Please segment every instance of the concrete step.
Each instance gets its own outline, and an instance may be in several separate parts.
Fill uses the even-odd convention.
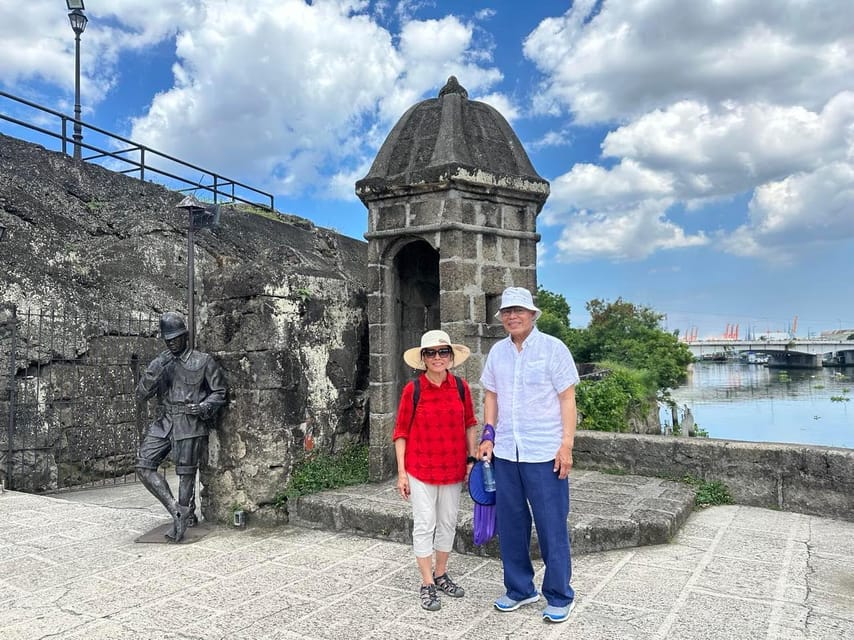
[[[684,523],[693,508],[695,493],[689,485],[653,477],[611,474],[574,469],[570,476],[571,510],[569,522],[573,555],[623,548],[667,543]],[[291,500],[288,506],[290,524],[300,526],[348,532],[375,538],[411,544],[412,517],[410,504],[399,497],[393,480],[327,491]],[[473,544],[473,503],[466,490],[462,496],[454,550],[460,553],[499,557],[496,538],[479,548]],[[532,554],[538,558],[539,552],[534,531]]]

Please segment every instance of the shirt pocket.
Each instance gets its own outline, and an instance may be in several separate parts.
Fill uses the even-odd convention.
[[[531,360],[526,367],[525,381],[529,385],[543,387],[547,385],[551,387],[551,377],[548,368],[546,359]],[[535,391],[535,389],[530,389],[530,391]]]
[[[194,389],[200,386],[204,378],[205,372],[204,368],[196,370],[181,369],[179,374],[176,376],[176,380],[190,389]]]

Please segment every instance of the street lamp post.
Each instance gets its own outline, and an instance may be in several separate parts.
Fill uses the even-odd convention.
[[[188,221],[187,238],[187,292],[188,298],[187,315],[188,344],[191,349],[195,347],[195,272],[194,249],[194,231],[219,226],[219,206],[207,206],[192,195],[187,195],[176,207],[186,212]]]
[[[73,135],[74,143],[74,151],[73,156],[76,160],[81,158],[82,127],[81,122],[80,85],[80,36],[84,31],[89,20],[82,11],[85,9],[83,0],[66,0],[67,8],[71,11],[68,15],[71,26],[75,36],[75,97]]]

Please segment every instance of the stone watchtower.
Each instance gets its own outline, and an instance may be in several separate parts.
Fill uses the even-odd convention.
[[[392,435],[400,392],[413,373],[402,360],[403,350],[419,344],[421,333],[439,327],[472,350],[472,357],[456,372],[470,380],[476,412],[481,412],[482,395],[478,382],[485,356],[496,341],[505,335],[500,324],[494,319],[503,289],[509,285],[536,289],[536,218],[549,194],[549,183],[537,174],[515,133],[498,111],[484,103],[468,100],[466,91],[452,76],[436,97],[413,105],[392,129],[366,177],[356,183],[356,193],[368,209],[368,312],[370,347],[370,476],[372,481],[384,480],[396,472]]]

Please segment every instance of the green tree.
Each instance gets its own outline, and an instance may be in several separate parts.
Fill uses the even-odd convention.
[[[614,303],[595,299],[586,304],[591,319],[586,331],[569,333],[570,347],[577,360],[584,362],[613,361],[635,369],[649,371],[652,375],[657,388],[662,389],[673,387],[684,381],[687,375],[687,365],[694,360],[686,345],[680,343],[676,335],[667,332],[660,326],[664,316],[648,307],[636,305],[618,298]]]
[[[537,322],[538,329],[563,341],[567,342],[570,331],[570,306],[563,295],[548,291],[540,287],[537,293],[537,305],[542,313]]]

